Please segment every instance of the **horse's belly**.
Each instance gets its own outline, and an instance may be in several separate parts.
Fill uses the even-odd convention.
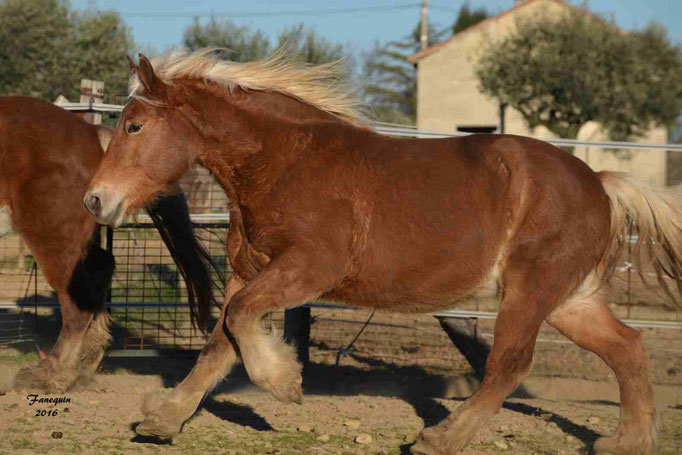
[[[395,311],[428,312],[452,308],[473,298],[490,298],[498,296],[500,291],[498,262],[495,263],[485,271],[464,270],[453,267],[445,267],[437,272],[423,275],[411,273],[369,278],[361,276],[323,295],[323,299],[335,301],[353,306],[369,307]]]

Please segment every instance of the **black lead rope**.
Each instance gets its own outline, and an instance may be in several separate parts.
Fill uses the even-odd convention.
[[[376,310],[374,310],[369,317],[360,330],[351,342],[345,347],[340,348],[336,356],[336,362],[335,364],[338,368],[339,364],[341,355],[345,358],[348,354],[347,352],[359,338],[369,324],[375,314]]]

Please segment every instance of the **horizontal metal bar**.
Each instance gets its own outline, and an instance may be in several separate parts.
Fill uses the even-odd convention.
[[[179,354],[195,357],[200,349],[166,349],[147,348],[143,349],[113,349],[106,351],[106,357],[150,357],[171,356],[175,356]]]
[[[36,343],[34,342],[37,341],[32,338],[22,338],[18,340],[4,340],[0,337],[0,344],[5,345],[11,344],[28,343]]]
[[[488,319],[494,319],[497,317],[497,313],[493,312],[474,311],[468,310],[447,310],[441,312],[433,313],[433,316],[438,317],[450,317],[465,318]]]
[[[542,139],[542,141],[558,146],[581,146],[606,149],[622,149],[626,150],[639,149],[644,149],[665,150],[678,152],[682,152],[682,144],[643,143],[637,142],[611,141],[591,141],[555,138]],[[466,136],[472,134],[461,132],[442,132],[416,129],[418,128],[408,125],[399,125],[381,122],[369,123],[375,131],[379,133],[394,136],[403,136],[427,138],[440,138]],[[120,105],[101,103],[65,103],[57,105],[65,109],[73,111],[116,112],[121,112],[126,105]]]
[[[674,321],[657,321],[647,320],[625,319],[621,319],[621,322],[631,327],[650,328],[678,329],[682,329],[682,323]],[[460,310],[451,310],[432,314],[436,317],[441,317],[445,318],[449,317],[460,318],[491,319],[495,319],[498,313]]]
[[[673,321],[657,321],[645,320],[627,319],[623,319],[620,321],[631,327],[650,328],[680,329],[682,329],[682,323]]]
[[[105,355],[108,357],[156,357],[161,356],[160,350],[156,349],[118,349],[114,350],[108,350]]]
[[[32,302],[30,303],[23,303],[21,304],[15,301],[0,301],[0,309],[16,309],[31,310],[36,307],[41,308],[50,308],[59,307],[58,301],[45,301],[37,303]]]
[[[194,222],[213,222],[220,221],[229,223],[230,218],[229,213],[206,213],[204,214],[190,214],[190,219]],[[137,216],[137,221],[147,222],[151,222],[151,218],[149,215],[142,213]]]
[[[230,218],[229,213],[211,213],[207,214],[190,214],[190,218],[195,227],[202,227],[225,228],[229,227],[229,222]],[[132,220],[121,225],[119,228],[146,228],[155,227],[150,216],[144,213],[140,213]]]
[[[639,149],[652,149],[682,152],[682,144],[648,143],[632,142],[610,141],[593,141],[577,140],[557,138],[540,139],[540,140],[558,146],[580,146],[607,149],[620,149],[624,150]],[[374,130],[379,133],[394,136],[408,137],[429,138],[439,138],[458,137],[471,135],[471,133],[455,132],[442,132],[414,129],[402,127],[388,126],[375,126]]]
[[[158,301],[154,302],[115,302],[107,303],[106,307],[111,309],[120,308],[186,308],[187,304],[183,302],[169,302]],[[441,318],[449,317],[460,318],[493,319],[497,318],[497,312],[489,312],[466,310],[449,310],[433,313],[420,313],[427,314]],[[621,319],[621,322],[631,327],[648,328],[682,329],[682,323],[675,321],[662,321],[627,319]],[[0,309],[24,309],[29,310],[37,306],[39,308],[55,308],[59,306],[57,302],[42,302],[35,304],[21,305],[15,302],[0,302]],[[338,304],[322,302],[312,302],[303,306],[314,308],[336,309],[351,310],[366,310],[366,308],[358,307],[350,307]]]
[[[14,314],[11,316],[15,316],[11,319],[8,319],[0,320],[0,325],[6,324],[9,325],[11,324],[14,325],[21,322],[22,318],[20,315],[16,315]],[[6,329],[9,330],[11,329]]]
[[[229,223],[225,222],[193,222],[192,225],[196,228],[226,229],[229,228]],[[114,229],[146,229],[155,228],[154,224],[150,222],[140,223],[130,222],[132,223],[125,223]]]

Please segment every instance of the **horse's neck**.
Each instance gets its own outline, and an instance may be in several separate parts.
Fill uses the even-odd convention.
[[[332,116],[292,98],[277,93],[251,92],[227,100],[231,105],[229,110],[236,118],[225,121],[220,116],[206,120],[218,123],[222,121],[226,133],[221,136],[220,143],[213,146],[201,157],[202,164],[214,173],[230,198],[237,205],[255,207],[287,168],[300,159],[310,148],[312,124],[327,121],[336,121]],[[220,124],[210,126],[213,130],[220,128]]]

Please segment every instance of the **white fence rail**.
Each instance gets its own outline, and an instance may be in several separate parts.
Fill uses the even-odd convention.
[[[606,149],[614,149],[631,150],[636,149],[659,150],[664,150],[678,152],[682,152],[682,144],[647,143],[639,142],[605,141],[588,141],[565,139],[544,139],[544,141],[557,146],[581,146]],[[455,132],[448,133],[417,129],[416,127],[407,125],[402,125],[380,122],[375,122],[371,124],[373,129],[379,133],[394,136],[416,137],[423,138],[441,138],[463,136],[469,135],[473,133]],[[125,105],[120,105],[90,102],[92,103],[62,103],[57,105],[70,111],[81,112],[104,112],[121,113]]]

